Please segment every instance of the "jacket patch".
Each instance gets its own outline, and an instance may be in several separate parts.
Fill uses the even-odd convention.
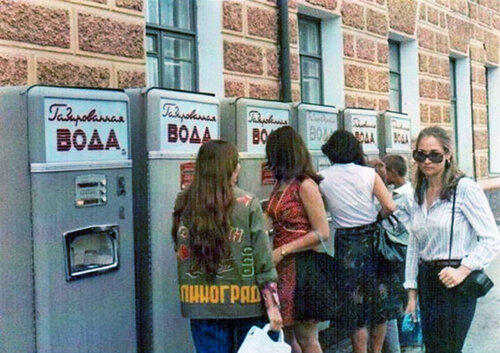
[[[184,226],[180,226],[178,230],[178,235],[183,239],[184,239],[188,238],[189,234],[189,232],[188,228]]]
[[[184,244],[181,244],[178,249],[177,252],[177,256],[180,261],[184,261],[190,258],[190,248]]]
[[[247,194],[247,195],[242,196],[236,199],[236,201],[242,204],[247,208],[252,200],[252,196]]]
[[[180,299],[182,303],[199,304],[255,304],[261,302],[261,297],[259,289],[256,285],[189,285],[185,284],[180,286]]]
[[[231,257],[230,258],[224,259],[222,261],[219,265],[216,275],[219,278],[223,278],[225,273],[233,271],[234,267],[233,263],[235,258]],[[203,272],[200,267],[198,263],[192,263],[186,275],[190,277],[191,278],[196,278],[200,276]]]
[[[249,246],[247,246],[242,248],[242,262],[241,266],[242,270],[242,277],[253,277],[255,273],[254,270],[254,264],[253,247]]]
[[[234,242],[241,243],[241,242],[243,239],[244,234],[244,230],[239,228],[236,228],[232,227],[229,236],[229,240]]]

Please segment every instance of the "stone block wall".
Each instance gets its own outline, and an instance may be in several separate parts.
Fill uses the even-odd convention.
[[[344,58],[345,102],[346,107],[357,107],[384,110],[389,108],[388,33],[389,20],[386,0],[368,1],[344,0],[340,8],[343,24]]]
[[[248,97],[275,100],[281,100],[279,53],[279,22],[277,5],[275,1],[244,0],[224,0],[223,5],[222,24],[224,59],[224,89],[226,97]],[[297,86],[298,78],[298,57],[294,57],[293,61],[295,86]],[[297,33],[291,35],[292,45],[297,45]],[[290,31],[297,30],[297,23],[290,23]],[[297,91],[298,87],[293,87]]]
[[[421,109],[421,121],[424,125],[441,124],[451,129],[453,124],[450,120],[449,85],[449,76],[448,61],[451,53],[457,56],[470,58],[472,111],[474,138],[476,175],[479,179],[488,177],[488,149],[486,71],[487,66],[497,67],[499,63],[500,17],[500,2],[485,0],[447,0],[433,1],[428,0],[419,2],[418,11],[418,23],[417,38],[419,45],[419,60]]]
[[[44,84],[89,87],[113,88],[140,87],[145,85],[145,24],[143,12],[144,0],[0,0],[0,86],[19,85]]]

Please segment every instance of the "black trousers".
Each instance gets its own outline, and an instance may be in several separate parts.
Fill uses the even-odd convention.
[[[423,339],[426,349],[426,353],[461,353],[464,342],[475,312],[477,298],[459,294],[454,288],[449,289],[440,281],[438,275],[444,265],[437,265],[423,262],[419,265],[418,286],[418,292],[421,315],[423,335]]]

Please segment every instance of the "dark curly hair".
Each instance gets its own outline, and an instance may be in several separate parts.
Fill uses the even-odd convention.
[[[340,164],[354,163],[365,167],[366,163],[362,147],[360,143],[352,133],[344,130],[338,130],[332,134],[326,143],[322,146],[321,150],[329,159],[333,163],[342,163]]]

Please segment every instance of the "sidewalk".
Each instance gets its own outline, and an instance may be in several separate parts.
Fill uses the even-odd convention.
[[[324,350],[324,353],[352,353],[351,344],[349,339],[346,339]],[[423,352],[421,347],[404,347],[401,349],[401,353],[421,353]]]

